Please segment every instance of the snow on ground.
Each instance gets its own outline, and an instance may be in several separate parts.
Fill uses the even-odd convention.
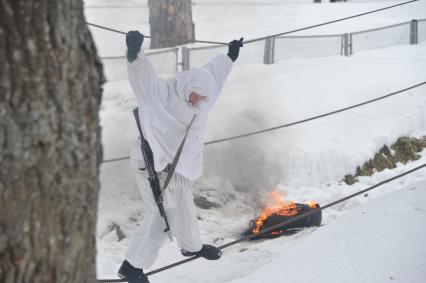
[[[425,81],[426,63],[426,44],[413,47],[396,47],[360,53],[348,58],[343,56],[285,60],[272,65],[246,65],[236,66],[226,84],[221,98],[211,114],[208,140],[225,137],[297,121],[362,102]],[[292,186],[309,185],[335,180],[348,173],[353,173],[357,165],[362,164],[384,145],[392,143],[397,137],[425,129],[425,121],[426,97],[424,96],[425,86],[389,100],[369,105],[330,117],[266,134],[207,147],[206,152],[207,178],[216,171],[222,176],[227,176],[237,188],[244,190],[261,186],[273,186],[276,181]],[[238,165],[231,167],[218,165],[225,160],[225,164]],[[272,180],[271,175],[280,178]],[[240,175],[245,177],[242,181]]]
[[[340,181],[345,174],[351,173],[385,144],[389,144],[402,135],[426,135],[426,86],[386,100],[316,121],[258,136],[205,147],[205,176],[196,184],[194,193],[223,204],[219,209],[199,210],[200,225],[204,241],[219,245],[238,238],[247,225],[260,211],[260,201],[265,192],[274,188],[286,194],[288,200],[298,201],[315,200],[323,205],[426,162],[426,151],[420,160],[378,173],[371,177],[362,177],[356,185],[348,186]],[[384,186],[368,194],[324,211],[323,226],[304,230],[294,235],[269,241],[247,242],[228,248],[220,261],[212,262],[201,260],[152,276],[152,283],[176,282],[257,282],[272,273],[289,282],[299,281],[306,276],[305,267],[313,273],[306,277],[321,282],[340,282],[344,279],[349,282],[422,282],[426,268],[426,251],[419,239],[424,239],[425,227],[413,223],[424,223],[425,189],[426,169]],[[225,137],[287,123],[358,103],[425,81],[426,65],[426,41],[416,46],[403,45],[356,53],[350,57],[337,56],[283,60],[271,65],[256,64],[236,65],[230,75],[219,100],[210,117],[208,140]],[[235,1],[198,0],[193,8],[197,37],[201,39],[228,40],[241,35],[252,38],[341,17],[397,3],[392,1],[344,3],[302,4],[298,1]],[[101,171],[101,191],[98,214],[98,278],[113,278],[124,256],[130,237],[144,215],[141,202],[126,161],[102,165]],[[105,159],[128,155],[131,143],[137,134],[131,112],[136,103],[126,80],[106,83],[101,115]],[[86,20],[124,30],[133,29],[148,30],[148,15],[145,1],[86,0]],[[347,22],[309,31],[309,34],[331,34],[370,28],[425,17],[426,5],[423,0],[411,5]],[[101,56],[124,54],[124,36],[92,29]],[[153,269],[182,259],[173,241],[163,248]],[[115,230],[111,231],[112,224],[118,224],[126,237],[119,241]]]
[[[209,0],[198,0],[193,7],[193,18],[195,25],[195,34],[197,39],[229,42],[231,40],[243,36],[247,39],[256,38],[287,31],[345,17],[396,4],[403,1],[376,1],[336,3],[305,3],[308,1],[255,0],[231,0],[227,1]],[[138,29],[143,33],[149,34],[149,15],[145,0],[134,0],[120,1],[114,0],[87,0],[85,13],[88,21],[97,24],[125,31]],[[426,19],[426,6],[423,0],[411,4],[326,26],[308,30],[293,35],[299,35],[303,34],[308,35],[339,34],[380,27],[408,21],[415,19]],[[122,35],[113,33],[95,28],[91,28],[96,40],[99,53],[103,56],[113,56],[122,55],[125,47]],[[254,3],[265,3],[258,5]],[[109,44],[99,44],[104,42]]]
[[[424,241],[426,237],[426,228],[420,224],[426,222],[426,180],[403,186],[399,190],[380,197],[361,206],[343,213],[340,218],[326,226],[318,228],[315,232],[308,235],[302,240],[296,241],[282,253],[273,258],[272,262],[260,268],[248,276],[231,282],[235,283],[280,282],[345,282],[349,283],[368,282],[423,282],[426,278],[426,259]]]
[[[232,282],[238,278],[245,278],[236,282],[257,282],[261,279],[267,279],[273,282],[282,282],[283,278],[288,282],[310,282],[313,278],[319,282],[341,282],[344,277],[346,282],[387,282],[393,278],[398,282],[407,282],[420,283],[424,277],[426,268],[426,252],[424,248],[425,229],[424,225],[426,204],[425,199],[426,195],[425,174],[424,169],[361,196],[323,211],[323,225],[318,228],[310,228],[291,236],[252,242],[245,242],[226,249],[221,260],[214,262],[199,260],[184,265],[152,276],[150,280],[157,283],[176,282],[210,283],[217,282]],[[236,239],[247,226],[247,221],[255,216],[249,200],[237,195],[237,199],[228,201],[222,208],[211,210],[199,210],[200,226],[203,238],[207,241],[221,245]],[[422,164],[426,163],[426,150],[420,160],[393,170],[386,170],[371,177],[362,177],[360,182],[352,186],[347,186],[338,181],[314,187],[300,187],[297,191],[289,193],[288,198],[303,201],[308,197],[326,204]],[[121,262],[128,240],[117,242],[116,233],[112,232],[98,241],[98,254],[99,278],[115,278],[115,273]],[[161,251],[155,269],[182,259],[174,242],[168,242]],[[385,202],[382,202],[383,195],[388,195]],[[125,232],[133,232],[124,225]],[[275,281],[266,276],[276,277]],[[125,206],[119,206],[121,210],[125,210]],[[126,207],[132,202],[126,201]],[[120,224],[127,223],[124,219]]]

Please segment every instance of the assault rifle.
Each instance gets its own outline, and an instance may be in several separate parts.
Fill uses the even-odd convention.
[[[144,159],[146,166],[146,170],[148,170],[148,178],[153,195],[159,209],[160,214],[164,219],[166,226],[165,232],[167,232],[171,242],[173,239],[172,232],[171,232],[169,224],[164,208],[163,204],[162,191],[157,173],[155,170],[154,163],[153,153],[146,139],[144,138],[139,118],[138,107],[133,110],[134,117],[136,121],[137,127],[139,131],[141,143],[141,149]]]

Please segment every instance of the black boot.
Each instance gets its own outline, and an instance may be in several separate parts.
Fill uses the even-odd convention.
[[[126,259],[122,264],[118,272],[118,276],[123,279],[127,280],[128,283],[149,283],[149,281],[146,275],[144,274],[143,269],[140,269],[133,267]]]
[[[220,258],[222,254],[221,250],[211,245],[204,244],[201,250],[197,252],[190,252],[183,249],[181,249],[181,252],[183,256],[191,257],[192,256],[199,256],[209,260],[216,260]]]

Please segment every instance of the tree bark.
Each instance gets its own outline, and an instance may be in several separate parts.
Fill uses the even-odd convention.
[[[170,47],[185,44],[194,41],[195,37],[194,32],[194,24],[192,20],[192,13],[191,0],[148,0],[149,14],[150,30],[152,38],[151,39],[151,48],[159,48]]]
[[[0,217],[0,282],[8,283],[17,282],[95,282],[96,277],[95,262],[95,237],[99,166],[102,157],[98,111],[101,98],[103,77],[101,64],[97,56],[95,47],[85,22],[82,0],[49,1],[45,0],[3,0],[0,4]]]

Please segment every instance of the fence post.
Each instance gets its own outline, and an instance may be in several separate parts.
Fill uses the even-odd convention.
[[[190,66],[190,55],[189,48],[187,47],[182,47],[182,71],[186,71],[189,70]]]
[[[343,43],[342,41],[343,46],[342,47],[343,51],[343,55],[346,56],[350,56],[352,53],[352,45],[351,38],[352,38],[351,34],[346,33],[344,34],[343,35]]]
[[[264,64],[273,64],[274,62],[275,37],[269,37],[265,39],[264,56]]]
[[[175,64],[176,62],[175,73],[177,73],[179,72],[179,53],[178,55],[179,51],[179,48],[175,48],[175,52],[174,52],[176,57]]]
[[[418,44],[418,21],[416,20],[411,20],[410,25],[410,43],[411,45]]]

